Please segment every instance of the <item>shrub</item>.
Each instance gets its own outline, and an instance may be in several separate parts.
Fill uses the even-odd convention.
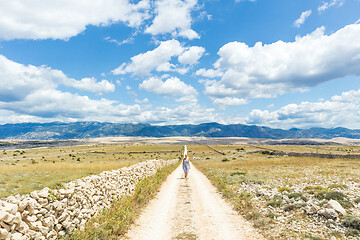
[[[276,207],[281,207],[282,203],[281,201],[272,200],[272,201],[267,202],[266,204],[267,206]]]
[[[278,190],[280,193],[285,192],[283,191],[292,192],[290,191],[292,190],[287,187],[279,187]]]
[[[346,236],[351,236],[355,237],[360,235],[360,231],[355,229],[347,229],[347,231],[345,233]]]
[[[291,198],[298,199],[299,198],[306,202],[307,201],[309,200],[301,193],[291,193],[287,195],[290,199]]]
[[[346,185],[342,184],[332,184],[328,186],[330,187],[328,188],[333,189],[337,189],[335,188],[341,189],[345,189],[348,187]]]
[[[310,194],[314,194],[322,191],[327,192],[328,190],[320,186],[306,186],[303,190],[310,193]]]
[[[273,219],[278,217],[278,215],[272,212],[269,212],[269,213],[265,215],[267,217]]]
[[[337,191],[334,191],[326,193],[326,199],[330,200],[331,199],[339,201],[348,199],[348,197],[343,193]]]
[[[342,225],[346,227],[351,229],[360,230],[360,218],[359,218],[351,215],[347,215],[343,217]]]
[[[348,196],[347,196],[343,193],[337,191],[325,192],[327,191],[322,191],[318,193],[314,196],[320,200],[324,199],[329,200],[335,200],[339,202],[344,208],[349,208],[353,207],[353,204],[349,201]]]
[[[291,205],[287,205],[284,207],[284,211],[292,211],[296,209],[299,209],[306,206],[306,204],[289,204]]]
[[[222,159],[222,162],[229,162],[230,160],[226,158]]]
[[[353,201],[358,204],[360,203],[360,197],[356,199]]]
[[[230,173],[230,176],[234,176],[239,175],[244,176],[247,174],[245,172],[241,172],[237,171],[238,172],[234,172]]]

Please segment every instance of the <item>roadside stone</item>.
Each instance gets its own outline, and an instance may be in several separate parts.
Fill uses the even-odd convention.
[[[15,219],[15,215],[11,214],[8,212],[4,211],[0,211],[0,221],[2,221],[9,224],[12,224],[14,219]]]
[[[23,240],[24,238],[23,239],[23,234],[19,233],[13,233],[12,235],[11,233],[11,238],[9,239],[14,240]]]
[[[43,198],[47,199],[49,196],[49,188],[44,188],[44,189],[38,192],[38,196],[41,198]]]
[[[335,200],[330,200],[330,201],[322,207],[327,208],[329,208],[333,209],[338,213],[340,213],[340,215],[346,215],[346,211],[340,204],[340,203]]]
[[[37,191],[34,191],[30,193],[30,197],[36,200],[40,199],[39,198]]]
[[[1,210],[4,211],[8,212],[9,213],[15,215],[18,210],[18,206],[17,204],[9,203],[5,203]]]
[[[17,231],[23,234],[29,233],[28,232],[30,228],[29,227],[25,222],[21,221],[16,229]]]
[[[329,208],[324,208],[318,211],[318,213],[319,215],[323,216],[328,219],[336,219],[338,216],[337,212],[333,209]]]
[[[0,239],[3,240],[7,239],[9,237],[9,233],[6,229],[2,228],[0,228]]]
[[[65,185],[63,189],[50,191],[47,187],[39,191],[34,191],[27,195],[10,196],[4,200],[0,200],[0,240],[3,239],[9,240],[14,239],[33,239],[37,240],[48,239],[58,239],[66,236],[66,233],[74,231],[76,229],[84,230],[87,220],[100,211],[107,207],[111,206],[111,203],[122,195],[134,191],[137,181],[141,178],[155,174],[157,169],[169,164],[176,163],[176,159],[172,161],[154,160],[150,160],[119,170],[107,171],[71,182]]]

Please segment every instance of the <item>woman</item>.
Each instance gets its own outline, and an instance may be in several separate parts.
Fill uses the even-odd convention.
[[[186,153],[185,156],[184,156],[182,164],[183,164],[183,170],[185,174],[185,179],[186,179],[189,172],[190,166],[189,158]]]

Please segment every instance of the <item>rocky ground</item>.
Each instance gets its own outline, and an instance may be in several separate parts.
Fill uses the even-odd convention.
[[[21,195],[11,196],[0,200],[0,239],[13,240],[42,239],[58,239],[62,237],[76,229],[84,230],[86,221],[99,211],[110,206],[113,201],[123,195],[129,194],[133,191],[138,180],[141,178],[155,174],[158,169],[179,160],[175,159],[170,161],[156,160],[151,160],[116,170],[102,172],[98,175],[94,175],[70,182],[60,189],[53,189],[45,188],[40,191],[34,191],[26,195]]]
[[[271,239],[294,239],[298,238],[319,239],[360,239],[359,229],[360,225],[360,184],[358,180],[350,181],[343,181],[340,179],[324,179],[320,177],[314,180],[310,186],[305,179],[303,183],[291,185],[286,185],[287,180],[279,178],[268,184],[244,182],[238,188],[239,193],[246,192],[252,194],[252,204],[260,214],[270,220],[265,227],[267,236]]]

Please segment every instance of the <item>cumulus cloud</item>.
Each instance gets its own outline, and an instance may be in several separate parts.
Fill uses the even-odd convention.
[[[193,46],[186,51],[181,54],[178,58],[179,62],[183,64],[193,65],[198,63],[198,60],[202,57],[205,52],[205,50],[203,47]]]
[[[216,69],[206,69],[202,68],[202,69],[197,70],[195,74],[199,76],[201,76],[209,78],[214,78],[223,76],[223,72],[222,72],[218,69],[214,70]]]
[[[174,36],[181,36],[190,39],[199,38],[199,35],[195,31],[191,29],[192,18],[191,17],[191,12],[196,8],[197,4],[197,0],[157,0],[155,3],[156,8],[155,11],[156,15],[151,25],[145,29],[145,33],[149,33],[155,35],[170,33]]]
[[[249,115],[245,121],[249,124],[261,124],[274,127],[289,128],[293,127],[304,128],[317,126],[318,127],[335,127],[342,126],[352,128],[358,128],[358,124],[360,120],[360,89],[358,90],[353,90],[331,97],[331,99],[327,101],[311,102],[303,102],[299,104],[289,104],[275,111],[273,111],[254,109]]]
[[[105,99],[97,100],[93,100],[88,97],[61,91],[54,89],[46,89],[48,90],[36,91],[26,96],[24,100],[20,101],[4,102],[0,102],[0,107],[3,109],[10,110],[17,113],[31,115],[44,118],[59,118],[82,119],[86,117],[109,116],[127,116],[133,113],[140,113],[140,108],[138,105],[128,106],[122,104],[118,104],[114,101]]]
[[[230,106],[238,106],[246,104],[248,104],[248,100],[247,99],[231,97],[227,97],[223,98],[213,98],[213,104],[217,105],[221,107]]]
[[[178,56],[183,52],[183,48],[177,40],[169,40],[167,41],[161,42],[159,46],[153,50],[142,53],[131,58],[131,62],[128,64],[124,63],[120,66],[111,72],[116,75],[129,73],[133,73],[136,75],[142,76],[149,75],[151,71],[155,70],[158,67],[162,65],[160,68],[161,71],[164,67],[168,67],[170,70],[170,64],[169,62],[173,56]]]
[[[131,27],[137,27],[141,25],[145,19],[150,17],[148,11],[150,8],[150,4],[149,0],[143,0],[135,4],[128,0],[99,0],[95,1],[69,0],[48,1],[46,0],[30,1],[18,0],[0,1],[0,38],[7,40],[16,39],[68,39],[84,31],[88,25],[100,26],[109,25],[118,22],[122,22]]]
[[[144,111],[139,117],[141,120],[141,122],[146,122],[160,124],[197,124],[207,122],[219,122],[222,120],[218,114],[214,113],[214,109],[209,108],[205,108],[197,103],[189,103],[187,104],[182,104],[174,108],[158,107],[154,110]]]
[[[304,25],[305,20],[311,15],[312,11],[313,10],[308,10],[304,12],[303,11],[300,17],[294,22],[294,25],[299,28],[303,23]]]
[[[360,75],[360,33],[360,24],[351,24],[330,35],[324,35],[325,27],[319,28],[312,33],[302,37],[298,35],[294,42],[287,42],[279,41],[271,44],[265,45],[259,42],[252,47],[240,42],[231,42],[223,46],[218,53],[220,57],[214,65],[214,72],[224,72],[220,80],[204,81],[205,89],[205,93],[210,96],[215,97],[264,98],[274,97],[281,94],[296,91],[304,91],[312,87],[324,82],[350,75]],[[197,73],[198,75],[207,73],[205,70]]]
[[[188,85],[176,77],[173,77],[169,78],[163,82],[162,80],[156,77],[151,77],[150,79],[146,80],[143,81],[139,86],[139,88],[150,92],[153,92],[160,95],[182,96],[189,95],[197,95],[197,91],[190,85]]]
[[[131,58],[131,62],[127,64],[125,62],[117,68],[112,71],[113,75],[117,75],[131,73],[138,76],[143,76],[150,75],[151,71],[164,72],[175,71],[181,74],[185,74],[188,70],[188,68],[180,67],[176,66],[175,64],[170,62],[173,57],[178,57],[178,61],[184,65],[186,64],[191,65],[196,64],[201,56],[205,53],[205,49],[201,47],[193,46],[188,48],[184,47],[176,40],[172,39],[173,40],[164,41],[159,44],[159,46],[152,50],[137,55]]]
[[[31,65],[26,66],[15,62],[6,58],[6,57],[0,54],[0,101],[15,101],[22,100],[31,93],[42,90],[53,89],[62,84],[68,86],[81,90],[99,93],[113,92],[115,89],[115,85],[106,80],[102,80],[101,82],[97,82],[95,78],[86,78],[79,80],[69,78],[61,71],[45,66],[41,66],[39,67]]]
[[[335,6],[340,7],[344,4],[344,0],[334,0],[327,2],[323,2],[321,6],[318,7],[318,10],[320,13],[326,10],[331,7]]]
[[[78,81],[73,79],[68,79],[68,78],[62,82],[66,85],[76,88],[80,90],[86,91],[99,93],[114,92],[115,90],[115,85],[107,80],[103,80],[99,82],[94,78],[93,77],[91,78],[84,78]]]

